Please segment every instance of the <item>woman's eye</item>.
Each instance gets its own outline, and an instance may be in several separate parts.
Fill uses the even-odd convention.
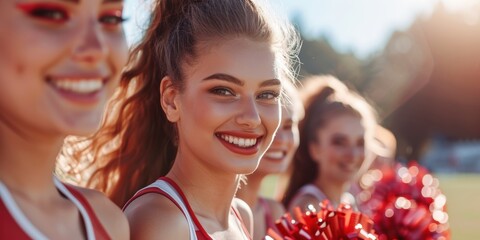
[[[230,89],[224,88],[213,88],[215,89],[211,89],[210,92],[217,95],[226,96],[234,96],[234,94]]]
[[[346,141],[343,139],[337,138],[333,138],[335,139],[332,139],[331,143],[333,146],[342,147],[348,145]]]
[[[61,21],[69,19],[65,11],[61,10],[49,9],[38,9],[34,11],[33,10],[32,15],[36,17],[43,18],[55,21]]]
[[[266,91],[268,92],[263,92],[258,95],[258,98],[261,99],[276,99],[274,100],[278,99],[279,95],[279,93],[278,92],[270,91]]]
[[[69,18],[68,12],[66,10],[59,6],[48,4],[38,4],[34,3],[32,4],[21,4],[17,5],[18,7],[29,15],[35,18],[42,20],[50,21],[55,22],[64,22],[68,20]]]
[[[121,17],[123,16],[111,15],[103,15],[105,16],[101,16],[99,20],[100,22],[109,25],[119,25],[126,21],[128,19]]]
[[[362,140],[359,140],[357,144],[357,146],[363,148],[365,146],[365,142],[362,138]]]

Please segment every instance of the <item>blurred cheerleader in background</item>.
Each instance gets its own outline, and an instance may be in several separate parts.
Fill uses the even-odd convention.
[[[342,202],[355,206],[355,198],[347,192],[351,184],[362,170],[367,168],[371,162],[372,156],[367,147],[371,142],[376,121],[375,113],[372,107],[361,97],[350,90],[336,78],[329,76],[314,76],[303,81],[303,87],[300,92],[305,106],[305,117],[300,124],[300,145],[294,156],[292,174],[283,202],[284,206],[292,213],[295,207],[305,210],[311,205],[316,208],[323,200],[328,199],[335,209]]]
[[[282,114],[280,126],[276,133],[272,144],[262,158],[258,167],[255,172],[249,175],[245,185],[242,186],[237,193],[237,196],[243,200],[249,205],[253,212],[254,226],[254,239],[262,239],[266,234],[268,228],[275,228],[275,220],[279,219],[285,212],[283,205],[278,201],[260,196],[260,190],[262,182],[267,175],[274,174],[281,174],[286,171],[291,163],[293,156],[299,144],[298,122],[304,117],[304,109],[296,88],[293,84],[286,82],[284,86],[286,98],[282,107]]]

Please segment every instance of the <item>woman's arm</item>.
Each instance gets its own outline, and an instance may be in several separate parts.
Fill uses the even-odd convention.
[[[112,239],[123,239],[128,240],[130,233],[128,223],[126,217],[118,206],[117,206],[111,201],[102,193],[98,191],[90,189],[78,187],[73,187],[77,190],[87,199],[92,208],[100,222],[107,232]]]

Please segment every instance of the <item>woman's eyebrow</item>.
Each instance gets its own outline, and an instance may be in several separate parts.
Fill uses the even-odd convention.
[[[205,78],[202,80],[212,80],[214,79],[227,81],[235,84],[240,86],[244,86],[244,81],[241,80],[235,77],[228,74],[220,73],[216,73]],[[281,81],[278,79],[268,79],[270,80],[266,80],[261,83],[260,82],[260,87],[271,86],[281,85]]]
[[[217,73],[212,75],[211,75],[203,79],[204,80],[214,80],[212,79],[222,80],[233,83],[237,85],[242,86],[244,85],[244,82],[233,76],[227,74],[221,73]]]

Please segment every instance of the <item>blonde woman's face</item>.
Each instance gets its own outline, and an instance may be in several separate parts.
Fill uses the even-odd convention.
[[[13,127],[21,131],[36,132],[57,135],[80,134],[90,133],[98,126],[105,104],[118,83],[121,71],[127,60],[127,48],[122,25],[122,15],[123,1],[84,0],[80,1],[50,0],[7,0],[0,3],[0,125]]]
[[[348,114],[343,114],[331,118],[324,127],[317,131],[317,142],[310,143],[309,148],[311,157],[319,164],[319,176],[328,180],[342,183],[353,180],[364,160],[365,156],[365,127],[361,118]]]

